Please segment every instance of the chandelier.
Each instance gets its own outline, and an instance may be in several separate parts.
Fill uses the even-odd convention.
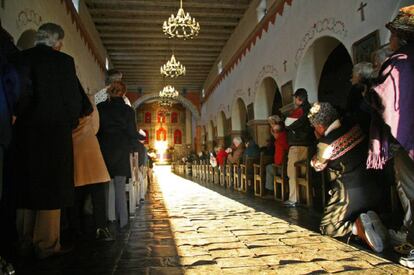
[[[174,78],[183,75],[185,75],[186,71],[186,68],[178,61],[176,61],[174,54],[173,54],[170,60],[165,64],[161,66],[160,71],[161,74],[167,77]]]
[[[163,100],[159,101],[160,108],[161,107],[172,107],[173,103],[172,101],[167,99],[168,100]]]
[[[174,98],[179,96],[179,92],[172,86],[171,85],[167,85],[159,92],[159,96],[162,98]]]
[[[182,7],[182,0],[180,0],[180,8],[177,13],[177,15],[171,14],[167,21],[164,21],[163,26],[163,30],[164,34],[171,38],[175,38],[192,39],[197,36],[200,30],[200,26],[198,22],[196,22],[195,18],[192,18],[189,13],[185,14],[184,10]]]

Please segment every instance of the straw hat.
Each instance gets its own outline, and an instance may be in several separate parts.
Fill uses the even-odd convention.
[[[386,24],[386,27],[391,31],[397,33],[398,36],[404,39],[409,40],[414,40],[414,5],[413,5],[401,8],[398,14],[394,20]]]

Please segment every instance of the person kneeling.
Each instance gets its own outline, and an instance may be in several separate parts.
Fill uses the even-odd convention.
[[[332,188],[329,192],[330,198],[323,215],[320,225],[320,229],[322,234],[334,237],[343,237],[349,234],[356,235],[366,242],[375,252],[382,252],[387,231],[374,211],[363,213],[377,205],[379,195],[376,186],[365,167],[366,153],[367,146],[365,136],[358,125],[347,125],[339,120],[338,114],[332,105],[328,103],[315,103],[312,107],[308,116],[310,122],[315,129],[315,135],[318,139],[317,152],[312,159],[311,165],[317,171],[328,170],[328,175]]]

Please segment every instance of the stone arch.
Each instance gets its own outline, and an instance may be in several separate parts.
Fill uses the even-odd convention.
[[[189,100],[183,96],[179,95],[178,97],[173,100],[180,103],[184,106],[184,107],[190,110],[192,114],[196,119],[196,120],[200,120],[200,113],[196,106]],[[147,94],[141,97],[132,104],[132,108],[136,109],[141,105],[147,101],[157,99],[161,99],[161,98],[158,93],[154,93],[150,94]]]
[[[319,84],[323,69],[327,60],[332,52],[339,46],[345,47],[341,41],[331,36],[322,36],[314,41],[307,49],[307,50],[299,64],[295,84],[295,89],[302,88],[306,88],[308,92],[309,96],[309,101],[314,102],[318,100],[318,96]]]
[[[207,125],[207,140],[208,142],[212,142],[214,139],[214,126],[213,121],[209,121]]]
[[[244,131],[246,130],[247,118],[247,113],[246,106],[244,102],[241,98],[237,98],[234,102],[232,108],[232,114],[231,118],[232,128],[233,131]]]
[[[261,120],[265,119],[272,114],[272,109],[279,109],[282,105],[282,98],[277,84],[275,80],[271,77],[265,77],[262,81],[256,93],[254,103],[254,118],[257,120]]]
[[[226,119],[224,111],[220,111],[220,112],[217,117],[217,136],[220,137],[224,137],[225,135],[225,131]]]

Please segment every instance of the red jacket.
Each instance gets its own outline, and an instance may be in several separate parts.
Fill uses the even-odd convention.
[[[219,166],[221,166],[225,165],[225,162],[228,154],[226,153],[224,149],[220,149],[220,150],[217,154],[216,159]]]
[[[287,152],[289,148],[288,142],[287,139],[287,132],[285,131],[281,131],[283,132],[280,132],[278,137],[275,141],[275,147],[274,160],[274,164],[279,165],[281,165],[283,162],[284,157]]]
[[[290,118],[295,118],[297,119],[303,116],[304,114],[304,112],[302,108],[300,107],[298,107],[292,111],[289,115]]]

